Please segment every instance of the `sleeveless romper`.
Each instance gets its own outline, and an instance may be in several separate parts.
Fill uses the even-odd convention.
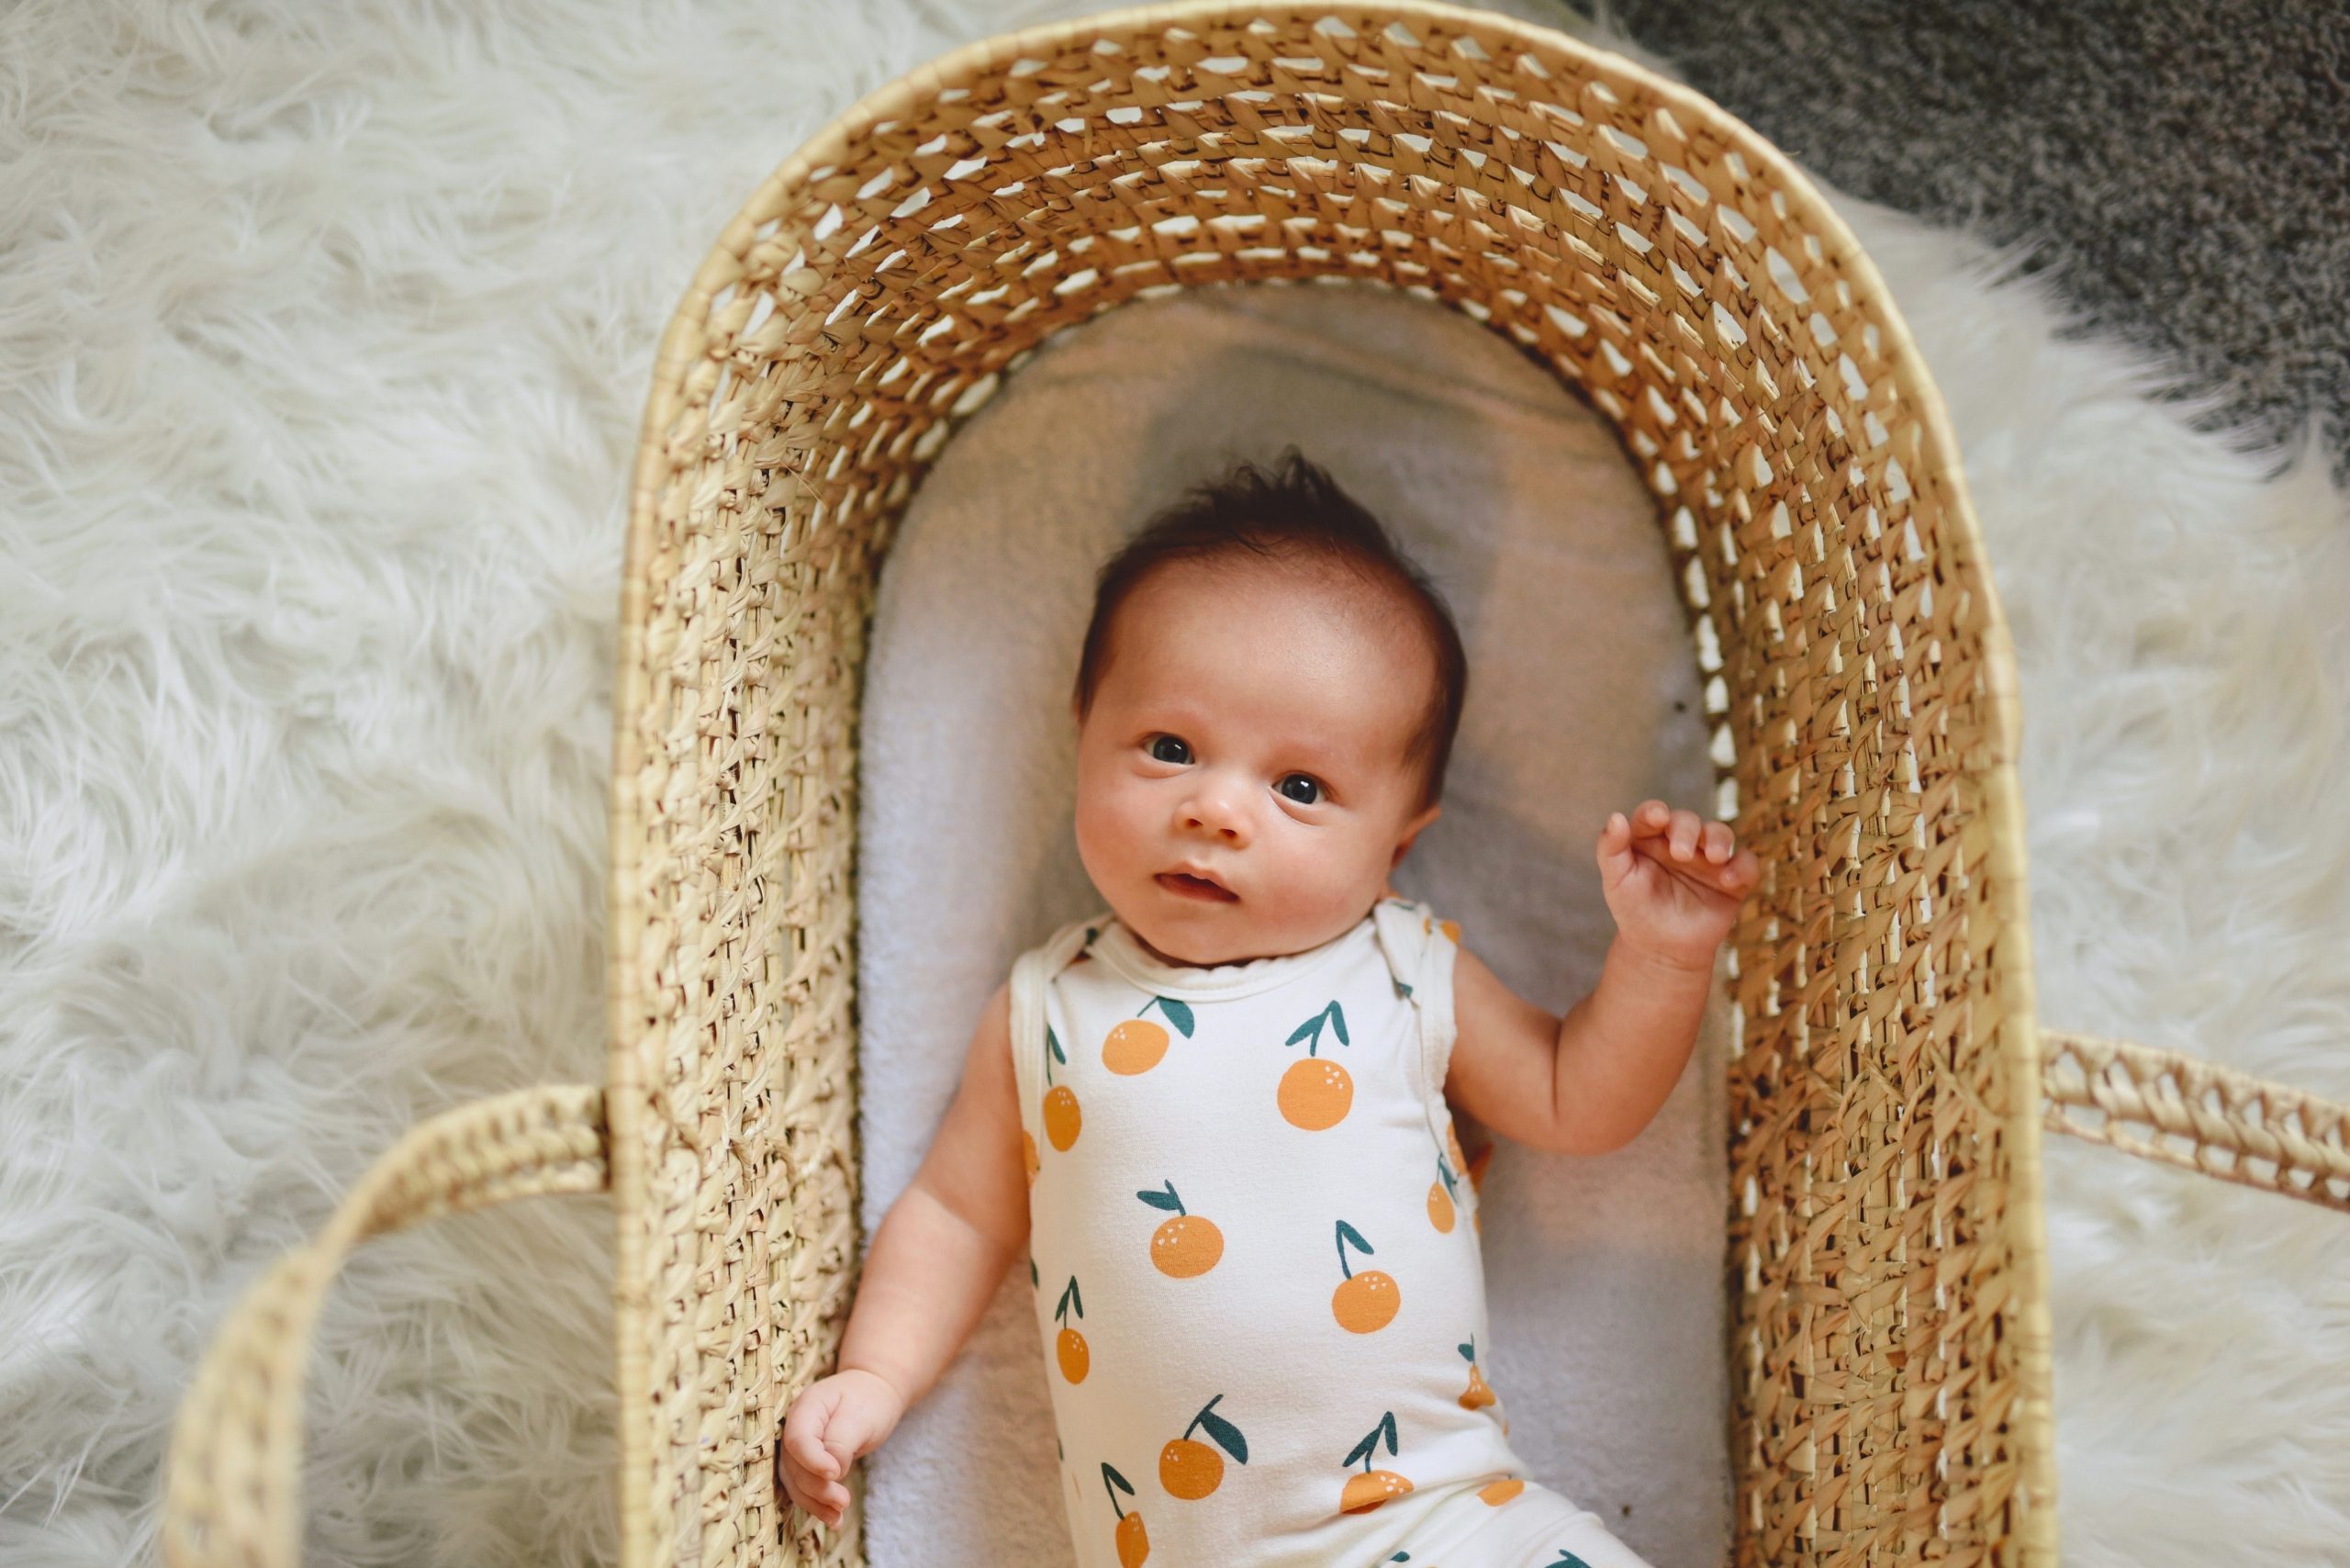
[[[1032,1222],[1029,1269],[1059,1443],[1062,1501],[1080,1568],[1649,1568],[1586,1510],[1530,1479],[1507,1441],[1506,1405],[1483,1374],[1489,1350],[1477,1204],[1442,1091],[1453,1036],[1451,979],[1457,930],[1423,903],[1388,896],[1346,933],[1309,950],[1202,969],[1165,964],[1109,912],[1062,926],[1013,966],[1010,1016]]]

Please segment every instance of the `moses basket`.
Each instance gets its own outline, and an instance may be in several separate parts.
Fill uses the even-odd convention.
[[[1816,189],[1774,147],[1704,97],[1561,34],[1489,13],[1393,0],[1384,4],[1196,4],[1127,9],[975,42],[867,95],[782,165],[724,230],[663,338],[633,476],[615,711],[608,1083],[517,1092],[434,1117],[387,1152],[316,1238],[256,1284],[211,1347],[181,1412],[167,1483],[163,1543],[174,1564],[290,1564],[298,1558],[301,1381],[319,1300],[352,1244],[423,1217],[532,1193],[609,1191],[616,1207],[620,1515],[626,1568],[859,1564],[859,1504],[829,1533],[779,1495],[771,1462],[789,1398],[832,1366],[858,1266],[854,879],[856,704],[875,578],[908,499],[949,433],[1053,332],[1127,300],[1213,281],[1357,279],[1452,305],[1540,359],[1606,416],[1657,499],[1706,687],[1723,814],[1764,869],[1731,935],[1726,1245],[1735,1563],[2054,1562],[2056,1523],[2039,1134],[2045,1126],[2232,1181],[2350,1209],[2344,1109],[2164,1051],[2042,1029],[2033,1014],[2013,656],[1942,401],[1878,273]]]

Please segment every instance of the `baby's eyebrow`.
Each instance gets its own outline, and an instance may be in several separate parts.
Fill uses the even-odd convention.
[[[1354,762],[1353,749],[1311,740],[1295,740],[1286,744],[1283,749],[1292,757],[1317,767],[1345,768],[1352,767]]]

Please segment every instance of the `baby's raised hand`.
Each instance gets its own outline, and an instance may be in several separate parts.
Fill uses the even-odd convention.
[[[791,1403],[783,1424],[777,1465],[778,1478],[791,1501],[837,1529],[851,1496],[844,1484],[850,1463],[884,1441],[903,1414],[903,1403],[894,1387],[882,1377],[861,1369],[850,1369],[815,1381]]]
[[[1694,811],[1671,809],[1654,798],[1636,808],[1630,817],[1612,812],[1598,839],[1597,857],[1606,901],[1626,941],[1679,966],[1708,969],[1746,896],[1759,881],[1760,862],[1751,850],[1738,848],[1732,828],[1721,822],[1702,822]]]

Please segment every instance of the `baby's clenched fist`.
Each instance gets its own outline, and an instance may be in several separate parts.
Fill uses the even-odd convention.
[[[879,1375],[861,1369],[849,1369],[818,1380],[801,1392],[787,1411],[778,1451],[777,1476],[790,1500],[831,1528],[838,1529],[851,1496],[845,1484],[850,1463],[881,1444],[903,1415],[903,1402],[896,1389]]]

